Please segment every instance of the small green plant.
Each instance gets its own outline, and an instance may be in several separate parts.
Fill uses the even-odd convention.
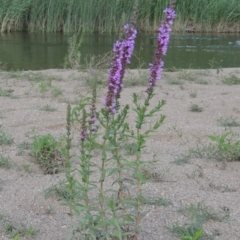
[[[60,151],[59,150],[59,146],[57,141],[52,135],[48,134],[47,135],[39,136],[35,136],[31,145],[31,152],[32,156],[34,156],[37,161],[44,170],[44,173],[55,174],[53,173],[58,173],[63,166],[64,164],[64,160]]]
[[[222,60],[220,61],[216,61],[214,57],[211,61],[210,59],[208,63],[209,64],[211,69],[216,69],[217,76],[220,72],[222,72],[223,71],[222,66]]]
[[[38,86],[38,91],[41,93],[43,93],[47,91],[48,90],[48,86],[49,88],[50,86],[47,82],[43,81],[41,81]]]
[[[197,92],[192,92],[188,95],[192,98],[196,98],[197,96]]]
[[[182,155],[174,159],[172,162],[173,163],[180,166],[186,164],[190,162],[190,155],[188,154],[184,155]]]
[[[195,223],[187,224],[180,225],[179,223],[174,223],[172,226],[167,228],[169,231],[173,233],[173,235],[181,239],[182,240],[197,240],[201,239],[201,238],[204,234],[203,227]]]
[[[11,145],[13,142],[13,138],[11,137],[2,130],[1,125],[0,127],[0,145]]]
[[[238,119],[231,117],[220,117],[222,118],[218,119],[218,123],[219,122],[221,126],[226,127],[238,127],[240,126],[240,122],[236,120]]]
[[[23,169],[27,172],[30,172],[30,169],[31,165],[29,164],[22,164]]]
[[[194,82],[197,84],[207,85],[210,83],[206,80],[200,79],[198,79]]]
[[[68,190],[68,186],[66,182],[61,182],[57,184],[53,186],[52,186],[44,191],[44,194],[46,198],[51,197],[56,197],[60,200],[70,200],[71,196]]]
[[[44,111],[51,112],[53,112],[57,110],[57,109],[47,104],[48,105],[46,105],[41,108],[40,109]]]
[[[222,81],[224,81],[222,82],[228,85],[236,85],[240,84],[240,78],[233,74],[229,74],[231,75],[224,77]]]
[[[172,203],[169,199],[161,198],[157,198],[153,197],[149,198],[150,197],[144,197],[146,198],[142,200],[142,204],[144,204],[158,206],[168,207],[168,206],[172,205]]]
[[[0,154],[0,168],[2,168],[9,169],[11,165],[10,166],[9,159],[5,157]]]
[[[166,82],[171,85],[182,85],[183,83],[184,82],[180,80],[175,78],[167,78]]]
[[[200,105],[195,104],[191,104],[190,108],[189,108],[191,112],[202,112],[203,111],[202,107],[198,106]]]
[[[212,135],[208,137],[212,140],[212,141],[216,143],[215,147],[215,151],[213,157],[214,157],[218,160],[231,161],[240,161],[240,142],[239,140],[235,140],[235,142],[231,137],[231,132],[227,132],[219,136]]]
[[[64,66],[65,68],[78,69],[80,68],[81,64],[81,53],[80,49],[82,44],[83,38],[83,34],[80,30],[80,32],[74,34],[69,40],[69,44],[67,56],[65,57]]]
[[[57,97],[62,94],[63,91],[61,91],[63,90],[57,87],[53,87],[51,93],[53,97]]]
[[[10,90],[3,90],[0,86],[0,96],[6,97],[10,97],[13,95],[11,93],[13,92]]]
[[[192,82],[196,81],[197,80],[196,75],[193,71],[185,70],[183,70],[178,73],[178,78]]]
[[[185,206],[181,204],[179,210],[180,213],[187,217],[192,221],[190,222],[195,222],[202,225],[204,223],[211,220],[215,221],[222,222],[228,219],[229,219],[230,214],[229,211],[219,213],[207,206],[203,203],[201,202],[196,203],[198,204],[193,204],[187,205]]]
[[[163,174],[154,168],[154,164],[152,163],[153,164],[148,164],[144,165],[141,169],[142,174],[144,177],[146,181],[157,182],[161,182],[163,178],[164,174]]]
[[[29,228],[23,225],[19,226],[16,224],[15,224],[12,222],[7,221],[5,224],[4,229],[5,233],[9,236],[15,240],[17,240],[21,238],[19,237],[24,237],[28,238],[29,237],[34,236],[40,231],[31,226]]]

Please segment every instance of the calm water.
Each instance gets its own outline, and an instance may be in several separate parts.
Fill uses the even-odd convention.
[[[64,57],[67,55],[68,39],[71,35],[65,35],[60,33],[54,34],[49,33],[45,34],[41,33],[0,33],[0,62],[5,63],[9,69],[30,70],[34,70],[54,68],[63,68]],[[220,67],[240,67],[240,47],[235,44],[236,40],[240,40],[240,35],[219,35],[215,36],[207,35],[186,34],[184,35],[172,35],[167,55],[164,60],[167,68],[173,67],[180,68],[210,68],[209,61],[215,60]],[[114,35],[106,35],[90,34],[84,36],[82,47],[82,60],[88,55],[99,55],[111,51],[113,44],[118,37]],[[141,34],[137,39],[135,53],[141,56],[141,63],[145,63],[143,67],[148,68],[149,61],[151,62],[154,49],[155,40],[154,36]],[[135,68],[139,66],[139,60],[135,57],[132,61],[131,67]]]

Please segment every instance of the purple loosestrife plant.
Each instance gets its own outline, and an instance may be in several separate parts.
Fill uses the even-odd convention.
[[[120,98],[120,94],[123,87],[123,85],[122,81],[126,70],[127,64],[129,64],[134,48],[134,44],[137,32],[137,30],[130,24],[128,24],[124,27],[126,31],[126,39],[119,41],[116,42],[113,49],[114,55],[109,72],[108,83],[108,91],[107,95],[105,99],[105,104],[108,109],[110,113],[115,114],[117,110],[116,111],[117,105],[117,99]]]
[[[175,15],[174,8],[174,0],[169,8],[165,9],[166,18],[159,30],[159,32],[153,62],[150,66],[150,76],[146,93],[145,99],[139,98],[137,94],[133,92],[133,111],[130,111],[129,105],[122,106],[118,103],[123,86],[123,78],[133,52],[135,39],[137,31],[135,29],[133,24],[128,24],[124,27],[125,31],[125,38],[116,42],[113,49],[114,55],[109,71],[108,80],[108,90],[105,99],[105,106],[99,111],[95,111],[96,95],[94,91],[91,104],[89,98],[81,99],[76,111],[73,111],[76,120],[81,123],[81,151],[78,172],[80,181],[76,178],[68,173],[69,190],[72,185],[72,194],[70,195],[73,200],[68,203],[78,221],[73,228],[73,234],[81,234],[75,239],[128,239],[137,240],[139,235],[143,213],[141,208],[144,198],[143,189],[146,179],[142,170],[148,164],[153,164],[153,161],[144,160],[143,150],[146,146],[146,141],[151,134],[157,131],[162,124],[165,117],[159,113],[166,101],[158,101],[157,105],[151,108],[150,101],[154,96],[153,92],[157,80],[159,80],[163,65],[162,57],[166,54],[169,40],[169,36]],[[130,142],[133,147],[133,152],[135,156],[128,157],[123,151]],[[128,121],[128,114],[134,114],[136,124],[130,124]],[[149,127],[145,124],[147,119],[154,117],[158,118]],[[96,118],[99,125],[99,131],[95,132],[96,126]],[[86,109],[91,106],[89,114],[86,114]],[[95,153],[96,147],[99,152]],[[139,1],[135,0],[135,4]]]
[[[168,45],[170,37],[171,27],[176,16],[175,12],[173,8],[166,8],[164,11],[165,15],[166,15],[164,23],[160,26],[156,44],[156,48],[153,60],[153,63],[150,64],[150,74],[149,83],[147,91],[148,91],[156,85],[156,81],[161,79],[161,75],[162,69],[164,65],[162,58],[165,54],[166,55]]]

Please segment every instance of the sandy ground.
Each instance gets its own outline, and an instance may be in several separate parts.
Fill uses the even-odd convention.
[[[235,240],[240,240],[240,163],[232,161],[225,164],[214,159],[198,158],[191,156],[187,163],[180,165],[172,163],[194,147],[210,144],[209,135],[220,135],[230,130],[219,124],[219,119],[233,119],[240,123],[240,85],[226,85],[221,81],[226,77],[233,75],[240,77],[240,69],[224,69],[218,73],[214,70],[186,70],[164,73],[162,79],[156,87],[153,105],[160,99],[166,100],[166,104],[162,110],[162,114],[167,115],[165,121],[157,133],[152,135],[143,154],[149,160],[155,152],[157,162],[151,170],[160,177],[159,181],[148,181],[144,187],[144,195],[154,197],[172,203],[167,206],[160,206],[147,204],[143,207],[148,212],[142,221],[142,232],[138,239],[153,240],[167,240],[180,239],[173,236],[166,227],[171,227],[175,223],[182,224],[191,222],[187,213],[186,206],[201,204],[217,214],[216,218],[212,217],[204,223],[203,228],[206,233],[215,235],[215,239],[224,240],[228,239]],[[7,226],[19,227],[27,229],[32,228],[39,230],[35,236],[24,236],[19,239],[58,240],[67,239],[70,221],[68,214],[70,210],[55,197],[45,197],[44,191],[64,179],[64,174],[44,175],[42,171],[25,146],[30,143],[33,136],[50,133],[57,137],[61,137],[65,132],[67,102],[74,106],[81,97],[85,96],[89,89],[88,84],[92,77],[97,77],[99,82],[97,105],[102,106],[103,98],[106,92],[105,83],[106,76],[100,72],[91,73],[68,70],[48,70],[35,72],[0,72],[0,85],[2,92],[11,94],[7,96],[0,96],[0,120],[1,130],[14,139],[13,145],[0,145],[1,156],[9,159],[10,169],[0,168],[0,239],[13,239],[6,230]],[[133,91],[144,97],[146,87],[142,85],[147,83],[147,71],[142,71],[133,70],[128,72],[124,89],[121,99],[121,104],[130,103]],[[191,112],[190,107],[193,103],[202,108],[202,112]],[[236,137],[240,137],[240,126],[230,128]],[[150,126],[154,118],[145,124]],[[56,111],[45,111],[50,107]],[[185,207],[185,213],[178,210]],[[128,119],[133,122],[133,116]],[[221,217],[230,215],[224,219]],[[212,239],[206,237],[202,239]]]

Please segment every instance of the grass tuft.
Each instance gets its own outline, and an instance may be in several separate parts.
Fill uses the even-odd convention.
[[[59,145],[57,141],[52,135],[48,134],[47,135],[39,136],[35,136],[31,145],[31,154],[37,161],[43,169],[45,174],[55,174],[59,172],[64,165],[64,160],[60,151],[59,150]]]
[[[196,104],[192,104],[189,109],[190,109],[191,112],[202,112],[203,110],[201,106],[200,108],[200,106]]]
[[[13,138],[6,133],[1,129],[1,126],[0,128],[0,145],[11,145],[13,142]]]
[[[231,74],[228,76],[223,78],[222,82],[223,80],[223,84],[224,83],[228,85],[236,85],[240,84],[240,78],[233,74]]]
[[[238,127],[240,126],[240,122],[236,120],[238,119],[232,117],[232,116],[230,117],[224,117],[226,118],[220,117],[222,118],[218,119],[219,124],[224,127]]]

